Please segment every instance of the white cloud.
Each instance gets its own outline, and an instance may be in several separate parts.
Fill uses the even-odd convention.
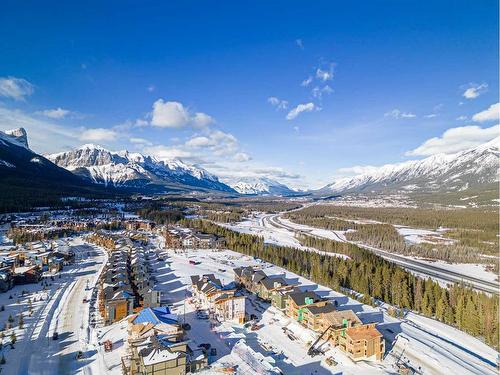
[[[214,144],[212,140],[205,136],[198,136],[192,138],[186,142],[186,146],[188,147],[197,148],[210,146]]]
[[[266,100],[273,106],[277,108],[275,109],[281,110],[285,110],[288,106],[288,101],[279,99],[280,98],[274,97],[270,97]]]
[[[472,116],[472,120],[476,122],[497,121],[499,120],[500,107],[500,103],[497,103],[492,105],[487,109],[476,114]]]
[[[329,70],[322,70],[321,68],[317,68],[316,73],[316,78],[317,78],[323,81],[328,81],[333,79],[333,69],[331,66]]]
[[[156,91],[154,90],[156,89],[154,85],[150,85],[147,87],[147,91],[150,92]]]
[[[473,125],[453,128],[451,128],[445,131],[441,137],[436,137],[429,139],[417,148],[406,153],[409,156],[427,156],[442,153],[455,153],[474,147],[498,137],[500,130],[500,125],[496,125],[488,128],[483,128]]]
[[[185,143],[185,147],[197,149],[203,148],[207,149],[217,156],[232,155],[236,154],[238,152],[239,146],[238,140],[231,134],[223,132],[219,130],[210,130],[206,135],[198,136],[194,136]]]
[[[32,95],[34,91],[34,87],[31,83],[24,79],[9,76],[11,77],[6,77],[0,78],[0,96],[11,98],[15,100],[24,100],[26,96]]]
[[[336,170],[337,174],[338,177],[342,177],[358,175],[363,174],[369,174],[377,171],[380,167],[373,166],[367,165],[357,165],[355,166],[340,168]]]
[[[143,119],[136,119],[135,124],[135,126],[142,127],[148,125],[148,121],[147,121]]]
[[[196,126],[200,127],[204,127],[209,125],[215,123],[215,120],[209,115],[201,112],[197,112],[192,119],[193,124]]]
[[[305,112],[309,112],[315,110],[319,110],[319,109],[314,103],[310,102],[309,103],[301,104],[298,105],[289,112],[286,117],[287,120],[292,120],[296,118],[300,113]]]
[[[254,168],[252,171],[258,175],[273,178],[298,179],[302,177],[298,174],[289,172],[280,167],[262,167],[260,168]]]
[[[159,99],[153,103],[153,108],[151,124],[155,126],[167,128],[180,128],[188,124],[190,120],[190,116],[188,110],[181,103],[173,101],[169,101],[165,102],[163,99]]]
[[[434,118],[438,116],[438,114],[433,113],[431,114],[426,115],[423,117],[428,118]]]
[[[310,76],[309,77],[302,81],[301,86],[305,87],[309,86],[312,82],[314,77]]]
[[[49,109],[41,111],[35,112],[38,114],[51,118],[56,119],[60,119],[64,118],[72,113],[71,111],[64,109],[60,108],[54,109]]]
[[[296,39],[295,41],[297,46],[301,49],[303,50],[304,48],[303,40],[301,39]]]
[[[69,149],[79,145],[82,142],[78,139],[79,131],[67,126],[63,126],[53,123],[49,120],[40,119],[27,114],[19,110],[13,110],[0,106],[0,130],[8,130],[14,127],[22,127],[26,129],[30,146],[35,151],[41,153],[51,153],[61,151],[61,149]]]
[[[179,102],[173,101],[164,101],[163,99],[159,99],[153,103],[153,111],[151,115],[151,125],[166,128],[181,128],[189,125],[196,127],[204,127],[215,122],[213,118],[205,113],[199,112],[192,114],[189,109]]]
[[[314,87],[312,91],[313,98],[314,97],[320,99],[322,98],[323,94],[330,94],[334,91],[333,90],[329,85],[325,85],[325,86],[321,88],[318,86]]]
[[[467,88],[462,95],[467,99],[474,99],[478,97],[483,93],[487,91],[488,87],[487,83],[478,84],[470,83]]]
[[[458,121],[462,121],[467,120],[468,117],[464,115],[460,115],[462,116],[459,116],[455,119]]]
[[[131,143],[143,145],[152,145],[152,143],[146,139],[138,137],[132,137],[128,139]]]
[[[161,160],[169,160],[175,158],[187,158],[192,156],[190,152],[177,147],[172,147],[161,145],[152,146],[146,147],[142,150],[147,154],[151,155]]]
[[[234,155],[233,159],[238,162],[246,162],[251,160],[252,159],[251,156],[246,153],[242,152],[239,152]]]
[[[417,116],[413,113],[409,112],[404,112],[398,109],[394,109],[390,111],[385,113],[384,116],[387,117],[391,117],[397,119],[403,118],[404,119],[414,118]]]
[[[101,128],[89,128],[91,129],[86,129],[81,132],[80,138],[82,141],[99,142],[112,141],[117,138],[117,132],[111,129]]]

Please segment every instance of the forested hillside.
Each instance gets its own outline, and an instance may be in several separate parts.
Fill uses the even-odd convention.
[[[332,230],[355,230],[346,234],[346,238],[382,249],[406,255],[410,255],[453,262],[474,263],[493,263],[498,266],[493,257],[484,257],[498,254],[498,239],[497,235],[499,222],[498,211],[492,208],[486,209],[449,209],[445,210],[401,208],[367,208],[324,205],[322,206],[313,206],[288,213],[284,216],[297,223]],[[393,225],[404,225],[416,228],[423,228],[433,230],[441,229],[443,238],[448,241],[440,243],[428,243],[410,244],[399,234]]]

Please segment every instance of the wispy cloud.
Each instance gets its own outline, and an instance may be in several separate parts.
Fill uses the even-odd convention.
[[[279,99],[279,98],[272,96],[267,99],[268,103],[269,103],[273,106],[278,110],[283,110],[287,109],[288,105],[288,101]]]
[[[301,86],[306,87],[308,87],[313,81],[313,77],[311,76],[309,76],[301,82]]]
[[[398,109],[392,109],[394,110],[389,111],[384,114],[385,117],[391,117],[397,119],[406,119],[415,118],[416,116],[414,113],[410,112],[405,112]]]
[[[38,111],[35,113],[41,115],[54,119],[63,119],[73,113],[69,110],[58,107],[59,108],[53,109],[47,109],[42,111]]]
[[[299,38],[300,39],[296,39],[295,42],[298,47],[303,50],[304,49],[304,45],[303,40]]]
[[[28,96],[32,95],[34,91],[34,85],[24,79],[10,76],[6,77],[0,78],[0,96],[10,98],[18,101],[22,101]]]
[[[462,95],[467,99],[475,99],[488,90],[488,85],[489,84],[485,83],[478,84],[472,83],[469,84],[461,87],[466,89],[465,90]]]
[[[312,89],[312,96],[318,99],[322,99],[322,98],[324,94],[329,95],[332,93],[333,93],[333,89],[328,85],[326,85],[322,87],[317,86]]]
[[[111,129],[103,128],[90,128],[82,131],[82,132],[79,138],[83,141],[96,142],[104,142],[113,141],[117,139],[118,134],[115,130]]]
[[[328,81],[333,79],[333,64],[332,67],[328,70],[324,70],[320,68],[317,68],[316,73],[316,78],[317,78],[323,81]]]
[[[287,120],[292,120],[298,117],[301,113],[306,112],[310,112],[314,110],[319,110],[321,109],[314,104],[314,103],[310,102],[308,103],[300,104],[298,105],[289,112],[286,117]]]

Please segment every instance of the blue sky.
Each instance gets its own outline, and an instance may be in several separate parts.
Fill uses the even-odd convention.
[[[47,3],[3,1],[0,22],[0,131],[22,125],[27,128],[35,152],[58,152],[86,143],[96,143],[110,148],[144,152],[162,158],[178,156],[226,178],[263,175],[297,187],[319,187],[339,176],[363,171],[364,167],[404,161],[440,152],[455,152],[498,136],[498,1],[321,1],[313,2],[297,1],[202,1],[138,2],[128,1]]]

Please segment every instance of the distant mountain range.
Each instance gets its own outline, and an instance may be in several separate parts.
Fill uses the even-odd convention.
[[[188,164],[178,159],[160,160],[142,154],[125,151],[113,152],[99,146],[89,144],[70,151],[44,156],[37,154],[28,148],[28,137],[24,129],[20,128],[0,133],[0,187],[3,193],[3,201],[9,201],[16,191],[23,191],[28,200],[37,194],[41,197],[50,193],[76,194],[89,191],[108,194],[116,190],[122,193],[129,191],[148,193],[185,192],[214,192],[226,194],[290,196],[305,194],[293,190],[281,183],[265,177],[239,179],[229,184],[220,181],[218,177],[197,166]],[[349,193],[388,192],[460,192],[474,187],[490,185],[499,180],[499,137],[487,143],[455,154],[437,154],[424,159],[372,168],[366,173],[339,179],[310,194],[323,196]]]
[[[199,167],[185,163],[178,159],[160,160],[138,153],[131,153],[127,151],[113,152],[96,145],[86,144],[76,149],[46,156],[47,158],[60,167],[64,168],[81,177],[93,182],[107,186],[124,187],[139,189],[145,192],[162,192],[180,190],[207,190],[234,193],[233,189],[205,170]]]
[[[230,183],[230,186],[239,193],[245,195],[269,195],[288,196],[297,194],[297,192],[291,189],[285,185],[274,180],[268,178],[262,177],[250,177],[248,178],[243,178],[239,179],[233,183]]]
[[[464,151],[453,154],[436,154],[421,160],[409,161],[396,164],[388,164],[358,175],[339,179],[317,191],[320,194],[338,194],[350,192],[392,192],[397,191],[420,192],[455,191],[461,191],[476,186],[495,182],[499,180],[499,154],[500,136],[492,141]]]

